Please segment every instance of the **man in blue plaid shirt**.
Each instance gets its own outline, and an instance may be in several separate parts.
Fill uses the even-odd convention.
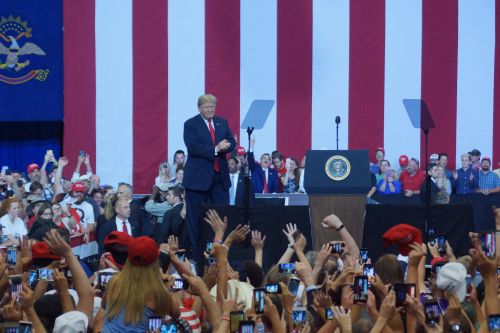
[[[481,161],[481,170],[479,171],[479,175],[478,179],[476,183],[476,192],[481,193],[485,195],[490,195],[488,194],[500,192],[500,177],[495,173],[490,170],[491,164],[491,159],[488,157],[483,157]]]

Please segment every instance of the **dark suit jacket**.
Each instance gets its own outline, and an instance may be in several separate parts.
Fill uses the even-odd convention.
[[[249,167],[252,173],[251,181],[252,183],[253,189],[255,193],[263,193],[264,185],[264,180],[265,174],[263,170],[255,161],[253,151],[248,154],[248,161]],[[278,192],[278,175],[276,170],[269,168],[268,171],[268,185],[267,183],[269,193],[273,193]]]
[[[225,156],[227,152],[233,151],[236,145],[235,141],[227,122],[224,118],[216,117],[213,118],[213,124],[217,143],[225,139],[231,143],[229,150],[215,156],[215,148],[216,144],[213,143],[209,130],[200,113],[198,115],[187,120],[184,125],[184,141],[187,148],[188,158],[184,170],[183,186],[187,189],[202,191],[206,191],[210,189],[215,173],[214,168],[215,158],[219,158],[220,172],[222,182],[222,186],[226,191],[230,186],[229,173]]]
[[[96,232],[96,240],[98,244],[98,250],[100,256],[104,251],[104,241],[107,235],[112,232],[117,230],[116,225],[116,216],[114,216],[109,220],[104,219],[99,222],[101,222],[98,228]],[[134,223],[129,218],[129,222],[131,226],[132,236],[137,238],[140,234],[138,225]],[[102,214],[100,217],[104,217]]]
[[[431,204],[435,204],[435,200],[436,194],[440,192],[440,190],[437,186],[435,182],[431,179]],[[421,203],[424,204],[426,203],[426,181],[424,178],[424,181],[421,186],[420,191],[420,195]]]
[[[243,206],[245,197],[244,198],[245,188],[244,176],[242,172],[240,172],[237,181],[238,183],[236,188],[235,203],[236,206]],[[253,206],[254,202],[254,194],[253,187],[251,181],[250,182],[250,206]]]
[[[180,248],[187,249],[185,248],[190,248],[189,237],[187,227],[187,223],[181,218],[180,214],[184,204],[182,203],[175,206],[164,214],[162,221],[162,223],[156,223],[153,238],[158,244],[167,243],[169,235],[173,235],[179,238],[179,242]]]

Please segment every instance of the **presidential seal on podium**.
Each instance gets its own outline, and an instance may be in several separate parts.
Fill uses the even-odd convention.
[[[335,181],[340,181],[346,179],[349,175],[351,171],[351,167],[350,163],[344,156],[338,155],[334,155],[327,160],[325,164],[325,172],[328,177]]]

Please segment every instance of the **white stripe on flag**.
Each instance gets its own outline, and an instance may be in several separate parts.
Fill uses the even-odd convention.
[[[121,181],[132,182],[133,137],[133,91],[132,36],[132,0],[95,0],[95,37],[96,59],[96,171],[100,175],[102,183],[114,185]]]
[[[257,160],[263,152],[271,153],[276,148],[276,130],[277,68],[277,0],[241,0],[241,7],[240,22],[241,27],[240,36],[240,116],[241,122],[243,122],[253,100],[262,99],[276,101],[263,129],[255,130],[254,134],[256,138],[255,156]],[[246,130],[241,130],[240,141],[241,145],[247,148],[248,144]]]
[[[395,0],[386,0],[385,58],[384,116],[384,147],[391,160],[391,164],[396,170],[399,166],[398,161],[399,156],[405,154],[409,157],[420,158],[420,129],[414,128],[402,102],[406,98],[421,99],[421,70],[422,48],[422,0],[405,1]]]
[[[460,155],[476,148],[480,150],[483,156],[491,156],[492,152],[493,132],[493,97],[494,75],[495,29],[495,0],[474,1],[459,0],[458,35],[457,109],[457,165],[460,165]]]
[[[185,149],[183,138],[183,130],[184,122],[189,118],[197,114],[197,100],[199,96],[205,93],[205,0],[194,0],[192,1],[168,1],[168,148],[169,160],[177,149]]]
[[[349,0],[340,0],[336,1],[326,0],[315,0],[313,4],[313,42],[312,97],[312,149],[336,149],[335,116],[341,116],[341,122],[339,129],[339,149],[348,149],[348,113],[349,91],[349,4]]]

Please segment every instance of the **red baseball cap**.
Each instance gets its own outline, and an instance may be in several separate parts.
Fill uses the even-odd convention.
[[[133,239],[129,244],[128,259],[131,264],[135,266],[147,266],[155,262],[159,255],[159,251],[157,243],[151,238],[146,236],[142,236]]]
[[[422,243],[422,236],[420,230],[410,225],[406,224],[399,224],[394,226],[385,232],[382,237],[384,242],[384,246],[388,247],[394,244],[398,244],[398,250],[402,255],[407,256],[411,250],[410,244],[415,243]]]
[[[28,165],[27,170],[28,174],[35,170],[40,169],[39,165],[35,163],[33,163]]]
[[[399,162],[400,166],[407,166],[409,162],[408,156],[406,155],[401,155],[399,158]]]
[[[134,238],[127,233],[125,232],[114,231],[109,234],[106,237],[104,241],[104,246],[105,250],[106,250],[110,249],[113,245],[117,244],[121,245],[126,246],[128,247]]]
[[[488,160],[490,163],[491,165],[491,158],[487,156],[484,156],[481,160],[481,162],[485,160]]]
[[[63,257],[61,257],[50,252],[48,244],[42,241],[43,242],[38,242],[33,245],[32,248],[32,258],[35,259],[46,259],[59,260]]]
[[[237,156],[244,156],[246,153],[246,151],[244,147],[243,147],[240,146],[236,148],[236,152]]]
[[[443,263],[448,263],[448,260],[446,258],[442,257],[435,257],[437,258],[433,258],[430,263],[432,267],[433,267],[438,264]]]
[[[76,182],[74,183],[73,183],[71,188],[73,192],[85,192],[85,186],[83,182]]]
[[[382,147],[378,147],[375,151],[375,152],[380,151],[384,153],[385,155],[385,149]]]

